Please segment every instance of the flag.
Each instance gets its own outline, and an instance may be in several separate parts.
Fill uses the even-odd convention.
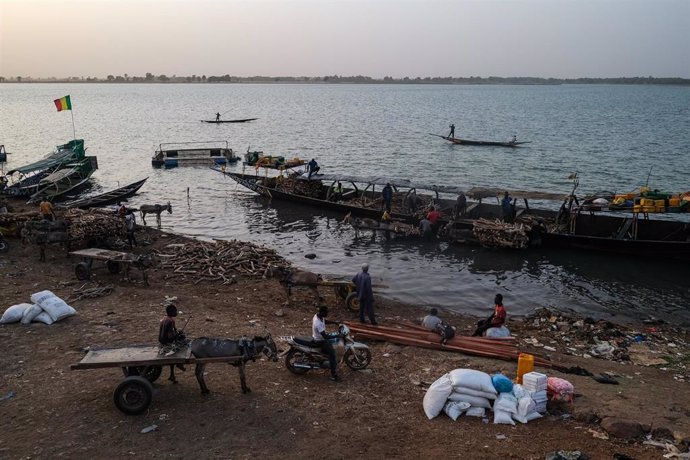
[[[63,110],[72,110],[71,100],[69,95],[66,96],[55,100],[54,101],[58,112],[59,112]]]

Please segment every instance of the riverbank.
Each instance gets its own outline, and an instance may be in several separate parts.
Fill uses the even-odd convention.
[[[658,458],[663,450],[606,434],[596,421],[612,416],[635,420],[679,441],[690,437],[688,332],[661,325],[624,326],[542,312],[528,319],[510,318],[508,326],[518,336],[521,349],[549,354],[553,361],[613,376],[620,385],[600,384],[590,377],[548,372],[572,381],[578,394],[573,405],[531,423],[512,427],[465,417],[454,423],[444,415],[428,422],[421,407],[425,385],[451,369],[465,367],[514,375],[516,363],[369,341],[373,357],[369,371],[359,373],[342,368],[343,382],[330,382],[325,371],[296,376],[289,373],[282,362],[258,361],[247,365],[247,379],[253,393],[242,395],[236,369],[223,365],[208,365],[206,379],[212,395],[201,397],[191,369],[177,375],[181,383],[173,386],[163,379],[156,383],[154,400],[148,413],[128,418],[114,408],[111,393],[122,378],[119,370],[69,371],[69,365],[78,362],[89,348],[155,343],[166,297],[176,297],[182,323],[191,318],[186,330],[189,336],[234,337],[259,334],[266,328],[275,336],[308,334],[314,310],[312,293],[295,288],[291,307],[284,306],[285,292],[276,280],[237,276],[236,282],[200,281],[160,268],[149,269],[147,288],[135,269],[130,282],[101,268],[88,284],[74,278],[75,258],[68,258],[61,249],[49,247],[45,264],[38,261],[38,249],[11,239],[11,252],[2,255],[0,294],[4,307],[28,301],[30,294],[47,288],[66,300],[78,289],[108,284],[115,287],[109,296],[70,301],[79,315],[50,326],[13,324],[0,326],[0,339],[5,345],[0,361],[0,397],[14,391],[16,396],[0,401],[2,411],[0,453],[7,458],[89,457],[98,458],[134,455],[145,458],[241,458],[279,454],[288,458],[324,456],[324,448],[330,457],[447,457],[449,451],[473,458],[543,458],[546,453],[558,450],[581,450],[594,458],[610,458],[618,452],[634,458]],[[616,343],[633,334],[646,336],[636,345],[659,347],[657,355],[668,357],[672,343],[679,352],[664,364],[643,366],[617,353],[609,359],[587,358],[595,337]],[[378,299],[377,310],[381,324],[401,319],[415,320],[425,314],[424,308]],[[142,244],[135,252],[164,251],[189,239],[144,228],[136,236]],[[331,319],[354,319],[331,290],[322,290],[323,302],[331,307]],[[449,322],[457,326],[459,335],[470,333],[476,318],[444,312]],[[156,424],[155,432],[141,434],[141,429]]]

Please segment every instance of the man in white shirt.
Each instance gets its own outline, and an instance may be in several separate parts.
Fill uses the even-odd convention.
[[[328,355],[331,374],[330,380],[335,381],[340,381],[340,377],[337,375],[336,366],[337,366],[335,350],[329,340],[332,336],[326,332],[326,324],[338,324],[335,322],[326,320],[328,313],[328,308],[322,305],[314,316],[312,322],[312,337],[316,345],[319,346],[324,354]]]

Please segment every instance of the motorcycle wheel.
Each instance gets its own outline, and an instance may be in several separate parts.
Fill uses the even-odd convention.
[[[296,362],[306,361],[306,355],[302,352],[296,349],[292,349],[288,351],[285,357],[285,364],[287,369],[291,372],[295,374],[300,375],[304,374],[309,370],[304,368],[294,367]]]
[[[364,369],[370,364],[372,356],[370,350],[367,348],[353,348],[348,351],[344,357],[345,362],[347,366],[354,370],[359,370]]]

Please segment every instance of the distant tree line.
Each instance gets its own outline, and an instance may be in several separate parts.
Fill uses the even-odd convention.
[[[358,84],[447,84],[470,85],[543,85],[582,84],[613,84],[636,85],[646,84],[663,85],[690,85],[690,79],[676,78],[638,77],[588,78],[561,79],[557,78],[476,76],[464,77],[405,77],[401,78],[386,76],[380,79],[360,75],[354,76],[341,76],[337,75],[318,77],[290,77],[280,76],[276,77],[262,76],[241,77],[228,75],[216,76],[197,75],[179,76],[155,75],[147,72],[145,76],[115,75],[109,75],[105,78],[86,76],[59,78],[55,77],[45,78],[19,77],[0,77],[0,82],[36,82],[135,83],[287,83]]]

